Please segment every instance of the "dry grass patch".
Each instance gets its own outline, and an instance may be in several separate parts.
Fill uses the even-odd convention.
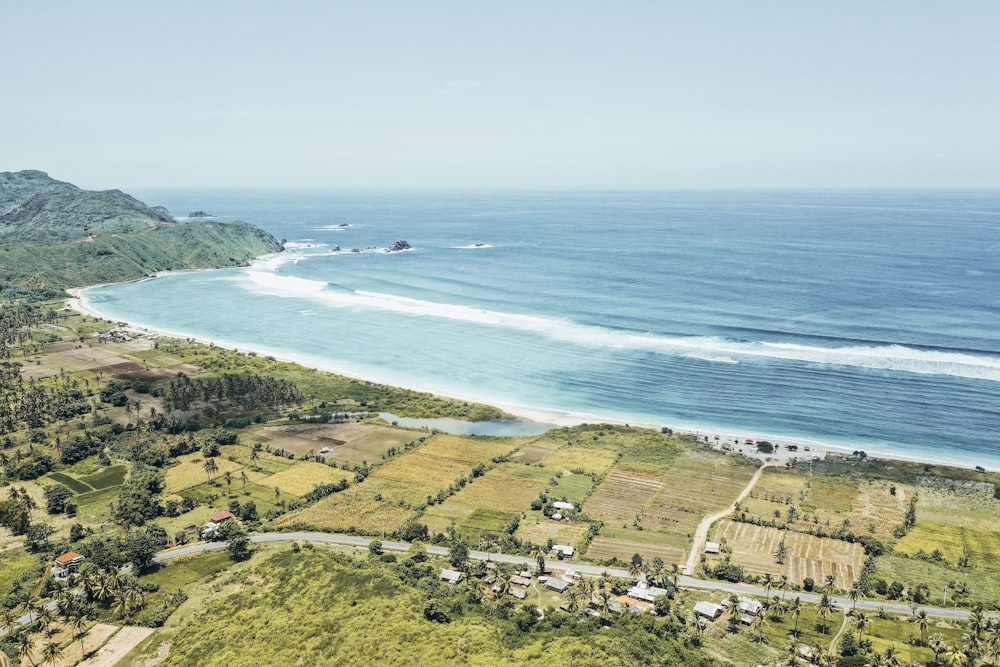
[[[604,474],[615,462],[618,458],[618,452],[605,449],[581,447],[577,446],[564,446],[542,460],[543,465],[558,472],[567,471],[581,471],[585,473]]]
[[[604,537],[595,537],[586,552],[587,559],[598,560],[608,560],[615,557],[624,562],[629,561],[634,554],[638,553],[647,561],[659,556],[667,563],[683,563],[686,558],[685,550],[679,547],[660,544],[653,544],[648,542]]]
[[[213,457],[219,470],[210,476],[205,470],[205,457],[200,453],[193,453],[177,457],[177,464],[167,469],[164,488],[166,493],[176,493],[213,480],[221,479],[226,471],[237,473],[242,469],[242,465],[220,456]]]
[[[909,503],[915,491],[910,485],[894,484],[884,480],[859,481],[860,492],[848,517],[855,532],[871,534],[883,542],[893,539],[893,531],[904,522]]]
[[[343,470],[320,463],[311,461],[301,461],[282,471],[263,478],[259,481],[261,485],[279,489],[283,492],[298,496],[303,496],[312,491],[316,485],[336,483],[341,480],[353,477]]]
[[[355,422],[340,424],[300,425],[268,427],[255,431],[252,437],[271,446],[281,448],[300,456],[310,451],[330,447],[335,450],[326,457],[341,463],[373,463],[380,460],[390,448],[401,450],[407,444],[427,435],[423,432],[385,427]]]
[[[591,517],[615,525],[630,525],[634,523],[642,510],[660,491],[663,485],[658,474],[627,471],[617,468],[612,470],[583,506],[583,511]]]
[[[361,484],[327,497],[307,507],[284,515],[273,522],[276,527],[292,526],[298,524],[302,524],[320,529],[339,531],[354,529],[371,534],[377,534],[383,531],[390,533],[398,529],[408,520],[416,515],[416,511],[380,500],[368,489]]]
[[[508,521],[515,514],[527,509],[531,503],[547,485],[548,481],[543,470],[527,469],[523,464],[504,464],[487,472],[484,476],[474,479],[458,492],[441,503],[427,508],[421,520],[426,523],[431,533],[442,532],[450,525],[460,526],[478,510],[508,513]],[[533,473],[530,477],[523,474],[527,471]]]
[[[797,532],[723,520],[713,528],[713,541],[724,541],[731,552],[732,562],[745,568],[751,574],[785,574],[791,582],[801,583],[804,578],[811,577],[818,583],[823,583],[829,574],[835,577],[835,585],[842,589],[849,588],[860,572],[864,561],[864,552],[861,546],[830,538],[821,538]],[[775,553],[784,539],[786,550],[785,564],[781,565],[776,562]]]
[[[543,518],[533,519],[529,518],[522,521],[515,535],[518,538],[537,545],[546,545],[550,539],[555,543],[576,546],[588,531],[588,527],[584,524],[555,521]]]
[[[739,459],[707,452],[687,452],[679,457],[662,476],[663,488],[643,511],[640,523],[645,529],[687,536],[692,533],[704,516],[726,509],[744,489],[756,471],[756,467],[741,463]]]

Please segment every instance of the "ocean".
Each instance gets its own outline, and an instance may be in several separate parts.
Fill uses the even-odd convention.
[[[278,356],[372,380],[586,421],[610,420],[712,434],[832,446],[1000,469],[1000,190],[939,190],[702,191],[352,192],[175,190],[133,192],[150,205],[165,205],[177,216],[200,208],[224,220],[246,219],[287,240],[289,250],[243,268],[175,273],[140,282],[90,288],[83,293],[90,307],[109,318]],[[401,239],[412,249],[385,252]]]

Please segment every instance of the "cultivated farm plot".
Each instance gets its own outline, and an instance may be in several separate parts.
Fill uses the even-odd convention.
[[[543,465],[557,472],[570,471],[581,471],[588,474],[592,473],[600,475],[608,471],[618,458],[620,453],[611,450],[592,447],[572,446],[567,445],[560,448],[542,460]]]
[[[576,547],[588,530],[588,526],[584,524],[550,520],[545,518],[538,512],[521,521],[520,525],[514,536],[520,539],[538,545],[546,545],[550,539],[557,544],[570,545]]]
[[[354,422],[339,424],[321,424],[269,427],[255,431],[254,437],[275,447],[281,448],[300,456],[311,450],[319,450],[327,446],[335,450],[330,454],[326,455],[327,459],[342,463],[358,464],[378,462],[391,447],[401,451],[407,443],[414,442],[427,435],[420,431],[407,430]]]
[[[293,526],[299,524],[320,529],[339,531],[355,529],[371,534],[382,531],[391,532],[399,528],[408,520],[416,516],[416,511],[381,499],[363,483],[349,488],[343,492],[330,495],[305,508],[291,512],[276,519],[273,523],[276,527]]]
[[[967,552],[974,569],[1000,570],[1000,534],[995,531],[922,520],[918,520],[917,524],[896,544],[895,551],[899,553],[914,555],[921,551],[929,555],[936,550],[940,551],[948,563],[955,565]]]
[[[583,510],[590,517],[615,525],[631,525],[644,508],[661,490],[663,486],[660,475],[619,469],[615,468],[610,472],[584,505]]]
[[[344,479],[353,478],[353,474],[349,475],[346,471],[313,461],[300,461],[282,471],[263,478],[258,483],[264,486],[272,487],[296,496],[304,496],[311,491],[318,485],[335,483]]]
[[[489,471],[483,476],[470,481],[464,488],[441,503],[428,507],[422,518],[422,522],[426,523],[431,533],[443,532],[448,525],[472,529],[501,530],[515,515],[529,507],[531,503],[548,484],[546,470],[509,462]],[[483,512],[492,512],[491,521],[484,521]]]
[[[713,530],[713,541],[725,540],[727,546],[731,551],[732,562],[743,567],[752,574],[785,574],[791,582],[799,583],[808,576],[821,583],[830,575],[835,576],[835,585],[842,589],[849,588],[860,573],[864,560],[864,552],[861,546],[830,538],[821,538],[801,533],[762,526],[723,520]],[[775,554],[782,540],[785,540],[786,552],[785,564],[781,565],[776,562]]]
[[[566,502],[582,503],[589,495],[594,487],[594,480],[588,475],[577,474],[565,472],[559,476],[557,481],[550,486],[549,498],[560,499],[565,498]]]
[[[992,483],[954,482],[943,486],[939,483],[931,486],[929,479],[918,488],[919,497],[917,506],[918,526],[924,519],[934,522],[977,529],[1000,531],[1000,500],[994,497],[993,487]]]
[[[663,544],[657,544],[642,540],[632,540],[599,536],[594,538],[586,552],[587,558],[593,560],[606,560],[616,557],[622,561],[628,562],[634,554],[638,553],[647,561],[659,556],[667,563],[683,563],[686,558],[686,550],[680,547]]]
[[[177,464],[167,469],[165,479],[164,490],[168,493],[178,493],[182,491],[216,479],[222,478],[225,472],[236,473],[244,467],[239,463],[228,460],[222,456],[214,457],[218,470],[211,475],[204,469],[205,457],[199,452],[177,457]]]
[[[744,489],[756,471],[755,467],[738,463],[738,459],[711,453],[687,452],[678,457],[662,477],[663,487],[644,510],[640,525],[649,530],[686,536],[692,534],[704,516],[726,509]]]

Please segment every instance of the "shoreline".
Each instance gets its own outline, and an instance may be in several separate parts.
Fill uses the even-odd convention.
[[[944,466],[972,470],[982,465],[968,461],[960,461],[874,449],[870,445],[852,446],[796,437],[763,434],[747,429],[741,433],[734,433],[732,428],[693,427],[682,425],[672,429],[675,433],[693,435],[701,442],[727,454],[741,455],[772,464],[786,464],[790,461],[802,463],[812,460],[823,460],[828,455],[838,458],[852,458],[855,451],[863,451],[869,461],[891,461]],[[522,405],[506,401],[474,396],[454,397],[430,387],[421,387],[376,379],[314,360],[290,357],[264,347],[243,346],[190,335],[182,332],[126,322],[123,327],[144,336],[176,338],[214,345],[240,352],[251,352],[352,379],[428,393],[456,400],[467,400],[495,407],[518,418],[558,428],[600,423],[641,427],[660,430],[664,425],[615,417]],[[120,322],[100,312],[84,296],[85,290],[110,284],[104,283],[85,287],[67,288],[66,307],[83,315],[111,322]],[[748,442],[768,441],[775,445],[775,451],[767,454],[756,451],[756,445]],[[279,255],[265,255],[253,261],[274,261]],[[159,277],[158,273],[130,282],[137,282]],[[985,470],[1000,470],[986,464]]]

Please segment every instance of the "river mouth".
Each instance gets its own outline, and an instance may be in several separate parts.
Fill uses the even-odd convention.
[[[386,421],[400,427],[436,429],[453,435],[475,435],[505,437],[538,435],[554,428],[559,425],[532,421],[527,419],[506,419],[472,422],[464,421],[451,418],[411,418],[399,417],[389,412],[383,412],[378,415]]]

